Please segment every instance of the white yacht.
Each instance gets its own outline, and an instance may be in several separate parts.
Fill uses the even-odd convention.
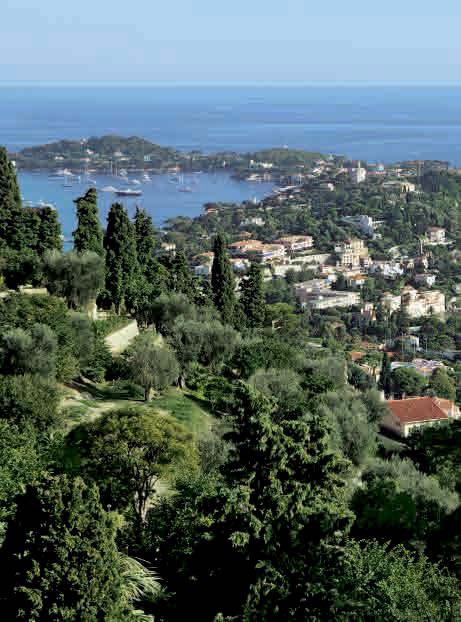
[[[120,189],[115,192],[117,196],[134,197],[142,196],[143,193],[142,190],[136,190],[128,188],[124,189]]]

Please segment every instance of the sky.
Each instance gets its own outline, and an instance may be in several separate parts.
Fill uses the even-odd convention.
[[[458,82],[461,75],[461,38],[459,34],[461,7],[459,0],[374,0],[131,0],[0,0],[0,82],[17,81],[93,81],[242,82],[317,81],[340,82],[355,81],[378,82]]]

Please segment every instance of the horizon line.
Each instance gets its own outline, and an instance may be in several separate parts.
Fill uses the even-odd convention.
[[[461,87],[461,81],[423,81],[351,80],[309,80],[303,81],[281,80],[267,81],[247,80],[237,81],[233,80],[225,81],[187,80],[172,80],[168,81],[162,80],[0,80],[0,88],[17,87],[22,86],[27,87],[31,86],[44,88],[55,87],[80,87],[84,86],[109,87],[123,86],[140,87],[232,87],[316,87],[320,86],[327,87],[402,87],[406,88],[425,87]]]

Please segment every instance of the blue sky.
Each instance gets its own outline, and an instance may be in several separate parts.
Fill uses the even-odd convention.
[[[166,0],[40,0],[0,0],[0,81],[25,80],[58,81],[186,81],[215,82],[327,81],[454,82],[460,80],[461,71],[461,2],[453,0],[432,1],[424,0],[354,0]]]

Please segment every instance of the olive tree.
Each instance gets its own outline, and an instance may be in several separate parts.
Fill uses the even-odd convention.
[[[137,521],[143,521],[150,501],[154,495],[157,482],[172,466],[182,460],[189,459],[193,462],[195,451],[192,440],[192,435],[169,415],[162,415],[144,407],[118,410],[106,413],[99,419],[91,423],[78,426],[68,436],[64,456],[64,467],[72,473],[79,473],[98,483],[103,501],[118,509],[132,508]]]
[[[147,331],[138,336],[134,341],[128,355],[128,360],[129,366],[133,380],[142,386],[144,390],[144,398],[146,402],[150,400],[152,390],[161,391],[176,381],[179,374],[179,367],[174,353],[162,344],[154,333]]]

